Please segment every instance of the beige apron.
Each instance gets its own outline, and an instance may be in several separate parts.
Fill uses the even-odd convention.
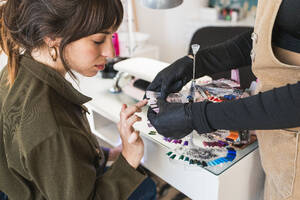
[[[278,130],[258,130],[257,133],[262,164],[266,175],[264,196],[266,200],[277,200],[281,199],[296,200],[300,200],[300,157],[298,139],[300,127],[292,129]],[[253,50],[251,51],[252,65],[252,69],[259,81],[258,84],[257,92],[270,90],[274,88],[296,83],[300,80],[300,66],[296,66],[285,64],[278,60],[275,56],[273,52],[271,43],[272,39],[272,29],[282,0],[259,0],[254,31],[252,35],[253,45]]]

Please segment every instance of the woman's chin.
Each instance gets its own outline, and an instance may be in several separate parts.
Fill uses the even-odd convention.
[[[80,74],[83,76],[88,77],[92,77],[97,75],[98,73],[98,71],[92,71],[94,72],[82,73]]]

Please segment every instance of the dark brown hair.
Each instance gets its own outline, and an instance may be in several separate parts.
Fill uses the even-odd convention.
[[[72,77],[76,79],[75,75],[71,71],[65,59],[64,50],[67,44],[87,36],[105,31],[111,28],[115,31],[122,22],[123,14],[123,8],[120,0],[7,0],[0,8],[0,14],[1,18],[0,25],[1,32],[0,37],[0,47],[8,57],[8,82],[11,87],[16,77],[18,70],[18,63],[21,50],[26,51],[26,53],[31,53],[33,49],[41,47],[45,44],[43,39],[47,36],[51,38],[62,38],[59,49],[61,53],[60,56],[65,69]]]

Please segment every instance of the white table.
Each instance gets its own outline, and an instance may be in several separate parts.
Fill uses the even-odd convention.
[[[201,200],[254,200],[261,199],[262,195],[264,180],[264,175],[261,167],[258,149],[256,149],[219,175],[214,174],[205,169],[199,167],[193,168],[171,162],[165,154],[169,151],[167,147],[163,145],[158,140],[147,134],[150,129],[146,124],[146,107],[141,114],[142,121],[135,124],[135,129],[140,130],[145,146],[145,154],[142,163],[146,168],[192,199]],[[99,76],[88,78],[79,76],[81,92],[93,98],[94,99],[86,104],[90,112],[88,118],[93,132],[99,137],[113,146],[116,146],[121,143],[116,125],[119,120],[119,114],[122,104],[134,105],[136,101],[122,93],[116,94],[109,93],[109,89],[114,82],[110,79],[103,79]]]

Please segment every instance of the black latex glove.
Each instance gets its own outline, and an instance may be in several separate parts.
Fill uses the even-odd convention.
[[[193,103],[169,103],[162,99],[158,99],[157,104],[159,108],[159,113],[156,113],[149,107],[147,115],[148,119],[158,132],[160,134],[166,137],[177,139],[181,138],[187,135],[196,129],[198,133],[207,133],[212,131],[207,122],[205,113],[205,109],[207,102]],[[200,108],[200,113],[195,113],[194,110],[198,112]]]
[[[159,114],[155,113],[150,107],[148,110],[147,116],[152,125],[153,125],[158,132],[160,134],[166,137],[169,137],[178,139],[183,137],[187,135],[193,131],[192,114],[191,107],[192,103],[184,103],[186,104],[178,103],[169,103],[161,99],[158,99],[157,104],[159,108]]]
[[[193,69],[193,59],[187,56],[184,57],[179,59],[158,73],[152,83],[148,86],[147,90],[159,92],[161,92],[161,98],[165,99],[168,95],[168,94],[177,92],[181,90],[184,85],[192,79]]]
[[[254,31],[251,29],[237,36],[218,44],[202,49],[197,52],[196,59],[196,72],[195,76],[198,78],[204,75],[211,75],[216,73],[228,71],[237,67],[239,67],[251,65],[250,53],[252,46],[251,33]],[[161,92],[163,98],[165,99],[169,93],[176,92],[180,91],[185,84],[192,79],[193,67],[193,59],[186,56],[176,61],[172,64],[158,73],[153,82],[149,85],[147,89],[152,91]]]

